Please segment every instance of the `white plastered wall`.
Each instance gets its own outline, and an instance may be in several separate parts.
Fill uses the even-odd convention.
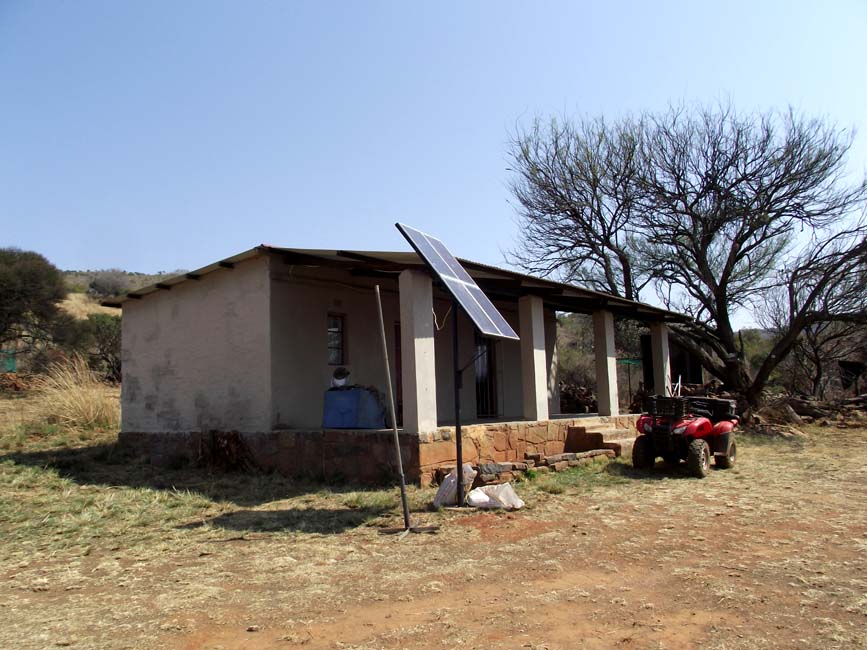
[[[346,271],[324,267],[295,266],[286,264],[277,256],[271,259],[272,297],[270,328],[273,355],[271,368],[273,405],[268,428],[283,429],[316,429],[322,424],[325,391],[329,388],[332,375],[337,366],[328,364],[327,337],[327,319],[329,314],[344,315],[346,356],[343,366],[350,371],[349,383],[375,387],[384,395],[387,390],[374,288],[376,282],[368,278],[350,276]],[[396,280],[383,279],[380,284],[392,376],[394,381],[396,359],[395,324],[399,319],[399,301]]]
[[[123,335],[123,430],[129,432],[155,432],[229,430],[252,432],[284,428],[311,429],[321,427],[324,396],[335,368],[327,360],[327,314],[343,314],[346,319],[346,362],[351,382],[387,390],[373,287],[378,282],[381,287],[392,378],[396,381],[397,350],[395,325],[399,320],[399,294],[396,280],[353,277],[347,272],[331,268],[287,265],[278,256],[262,256],[181,284],[124,304]],[[441,424],[453,420],[452,313],[443,321],[452,301],[440,291],[435,291],[434,306],[442,330],[435,332],[437,415]],[[519,342],[499,341],[495,344],[499,419],[522,419],[521,355]],[[559,397],[556,384],[555,317],[546,309],[546,355],[551,373],[548,384],[551,414],[559,411]],[[465,372],[462,406],[464,421],[476,420],[475,376],[472,364]],[[475,332],[468,318],[462,314],[460,328],[462,363],[468,363],[475,350]],[[518,331],[518,303],[495,302],[508,322]]]
[[[261,257],[239,263],[234,269],[221,269],[162,291],[149,294],[138,300],[128,300],[123,305],[122,338],[123,383],[122,394],[122,431],[127,432],[174,432],[219,430],[264,431],[270,428],[270,400],[269,299],[268,259]]]

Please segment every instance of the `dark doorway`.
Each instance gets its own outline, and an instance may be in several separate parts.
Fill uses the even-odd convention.
[[[497,404],[496,368],[495,343],[491,338],[476,336],[475,351],[475,364],[476,414],[478,418],[496,417],[498,413]]]
[[[394,351],[395,355],[394,359],[396,375],[395,380],[395,398],[396,402],[395,407],[397,423],[398,427],[402,426],[403,422],[402,413],[403,400],[402,389],[402,361],[401,332],[400,321],[394,323]]]

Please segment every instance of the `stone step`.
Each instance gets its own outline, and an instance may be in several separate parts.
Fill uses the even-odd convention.
[[[566,452],[559,454],[550,455],[544,457],[544,464],[551,465],[561,462],[566,461],[568,462],[600,456],[604,456],[611,457],[610,450],[611,449],[604,448],[600,449],[595,449],[582,452]]]
[[[600,433],[603,437],[603,441],[606,442],[623,438],[637,437],[638,433],[634,430],[624,429],[617,429],[611,428],[609,429],[595,429],[593,433]]]
[[[616,456],[630,459],[635,440],[634,436],[629,438],[624,438],[609,440],[604,443],[605,448],[614,450]]]
[[[611,425],[611,420],[610,416],[593,416],[574,420],[570,426],[582,427],[588,429],[609,426]]]
[[[612,440],[622,438],[634,437],[639,434],[633,429],[615,428],[611,427],[609,428],[595,428],[584,431],[584,435],[590,435],[594,436],[601,435],[604,441]]]

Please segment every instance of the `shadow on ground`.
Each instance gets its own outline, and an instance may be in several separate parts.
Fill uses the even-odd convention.
[[[283,532],[290,531],[308,533],[329,534],[340,533],[360,526],[391,511],[389,507],[367,507],[333,509],[317,508],[297,508],[269,511],[243,510],[223,514],[216,517],[186,524],[179,528],[197,528],[207,526],[242,532]]]
[[[689,472],[685,463],[680,463],[677,465],[669,465],[660,460],[653,468],[647,469],[636,469],[632,465],[623,463],[610,463],[606,466],[604,471],[611,475],[628,479],[639,480],[647,480],[656,481],[668,479],[690,479],[695,478]],[[713,464],[710,469],[713,471],[717,469]]]
[[[276,473],[252,472],[229,472],[199,467],[165,468],[152,465],[115,444],[100,444],[78,447],[62,447],[41,451],[8,453],[0,456],[0,463],[7,462],[55,471],[61,477],[82,485],[123,486],[133,488],[195,492],[211,500],[228,502],[238,506],[254,506],[274,501],[319,493],[346,493],[374,489],[363,485],[324,483],[320,481],[287,478]],[[358,519],[358,511],[350,510],[345,520]]]

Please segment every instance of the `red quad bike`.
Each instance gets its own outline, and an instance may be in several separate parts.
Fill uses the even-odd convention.
[[[700,397],[670,397],[654,396],[645,401],[645,413],[637,420],[636,427],[640,435],[636,438],[632,453],[632,460],[634,468],[652,468],[660,455],[668,465],[675,465],[685,459],[691,475],[702,478],[709,473],[711,454],[717,468],[728,469],[734,465],[736,457],[736,446],[733,430],[738,426],[738,418],[735,414],[735,401]]]

